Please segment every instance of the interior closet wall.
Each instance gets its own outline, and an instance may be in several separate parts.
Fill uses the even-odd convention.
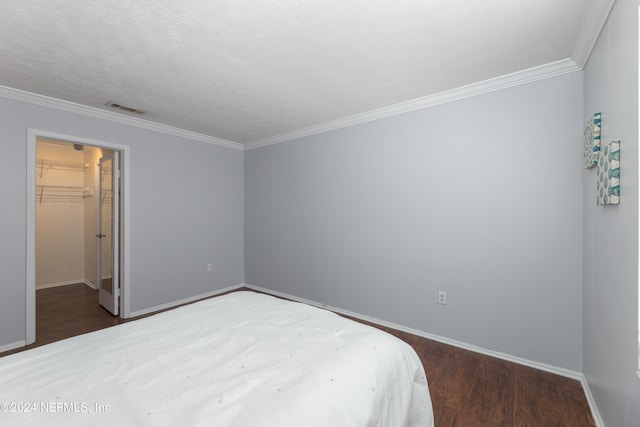
[[[99,159],[113,150],[86,146],[81,150],[74,150],[71,143],[52,142],[42,139],[37,143],[37,157],[38,161],[36,177],[37,192],[36,209],[36,286],[39,288],[83,282],[96,289],[96,215],[99,167]],[[105,218],[107,222],[111,219]]]
[[[36,190],[36,286],[40,288],[50,286],[82,282],[85,276],[84,255],[84,225],[85,221],[83,192],[84,186],[84,152],[74,150],[68,146],[39,142],[37,146]]]

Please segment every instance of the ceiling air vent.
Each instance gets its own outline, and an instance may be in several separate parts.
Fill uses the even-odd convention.
[[[147,111],[131,107],[118,103],[111,101],[109,101],[104,105],[108,106],[122,110],[133,113],[139,114],[143,114],[147,113]]]

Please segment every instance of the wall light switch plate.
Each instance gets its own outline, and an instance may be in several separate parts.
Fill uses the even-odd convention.
[[[446,297],[447,297],[445,291],[439,291],[438,294],[438,303],[441,304],[445,305],[447,304]]]

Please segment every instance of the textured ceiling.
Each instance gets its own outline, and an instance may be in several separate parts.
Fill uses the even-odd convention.
[[[0,21],[0,85],[113,111],[103,104],[113,101],[148,111],[144,119],[231,141],[246,143],[305,128],[571,57],[589,7],[597,0],[255,0],[119,0],[99,1],[77,0],[3,0]]]

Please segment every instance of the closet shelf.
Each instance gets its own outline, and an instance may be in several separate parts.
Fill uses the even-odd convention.
[[[87,166],[83,163],[75,162],[57,161],[45,159],[39,158],[41,159],[37,159],[37,171],[39,176],[42,177],[47,171],[52,170],[59,170],[79,172],[83,172]]]
[[[36,195],[38,203],[49,202],[82,202],[84,198],[93,195],[93,191],[87,188],[78,186],[66,186],[44,185],[36,185]]]

